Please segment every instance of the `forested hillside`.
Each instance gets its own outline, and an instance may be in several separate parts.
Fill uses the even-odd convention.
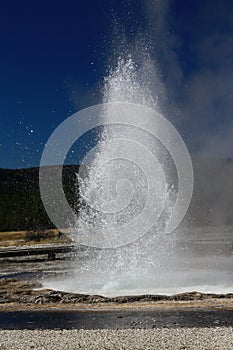
[[[52,228],[54,227],[47,215],[40,197],[39,184],[39,168],[28,168],[26,169],[0,169],[0,231],[28,230],[39,229]],[[78,170],[78,166],[65,166],[63,169],[63,187],[70,204],[75,206],[76,197],[73,188],[74,188],[75,174]]]
[[[205,225],[233,225],[233,159],[223,159],[217,160],[203,159],[193,158],[194,178],[194,189],[193,196],[190,207],[186,216],[186,221],[191,225],[196,225],[200,226]],[[28,230],[53,228],[53,225],[49,219],[45,211],[40,197],[39,186],[39,168],[30,168],[28,169],[0,169],[0,231]],[[78,204],[76,178],[76,174],[80,167],[76,165],[63,166],[63,186],[67,199],[73,208],[78,209]]]

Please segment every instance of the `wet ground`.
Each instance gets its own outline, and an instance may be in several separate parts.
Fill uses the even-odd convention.
[[[56,261],[48,261],[47,256],[14,258],[0,260],[0,329],[102,329],[151,328],[212,327],[233,326],[233,294],[227,298],[220,296],[216,299],[209,299],[202,295],[184,295],[175,305],[168,298],[163,305],[158,299],[148,298],[139,308],[139,301],[125,297],[125,300],[112,301],[100,306],[98,303],[103,303],[100,296],[95,302],[90,295],[83,299],[76,295],[61,294],[60,292],[44,291],[39,288],[50,288],[59,291],[64,286],[64,282],[72,278],[73,270],[78,270],[80,265],[87,257],[81,253],[75,260],[73,254],[58,254]],[[163,272],[160,282],[166,287],[159,292],[145,287],[146,292],[142,294],[177,294],[176,288],[172,289],[174,282],[179,286],[186,284],[186,290],[190,292],[207,288],[206,293],[210,287],[213,293],[233,293],[233,270],[232,235],[228,234],[222,242],[208,243],[210,236],[202,237],[202,244],[190,242],[180,247],[177,254],[170,257],[170,268]],[[4,289],[1,283],[5,278],[13,278],[20,282],[14,282]],[[123,291],[119,294],[119,289],[114,295],[140,294],[139,290]],[[114,309],[112,303],[116,302],[118,306]]]
[[[48,261],[47,256],[36,258],[35,257],[11,258],[0,261],[0,279],[6,277],[15,277],[24,280],[36,279],[43,284],[45,288],[92,294],[102,294],[110,296],[118,295],[141,294],[168,294],[168,295],[190,291],[198,291],[206,293],[229,293],[233,292],[233,258],[231,254],[205,255],[190,256],[184,253],[183,255],[170,257],[164,270],[160,269],[158,277],[154,271],[154,276],[148,281],[139,281],[139,288],[133,285],[131,289],[125,289],[120,285],[117,290],[105,290],[105,294],[98,288],[91,290],[91,283],[96,277],[89,272],[89,284],[75,272],[79,270],[79,264],[82,260],[82,256],[74,260],[73,254],[59,255],[55,261]],[[160,286],[155,282],[159,280]]]
[[[124,284],[120,284],[112,290],[105,290],[105,295],[148,294],[173,294],[195,290],[206,293],[233,293],[233,228],[215,229],[207,228],[199,229],[187,232],[183,231],[176,233],[176,246],[171,254],[165,256],[164,270],[160,265],[158,276],[156,274],[156,267],[151,273],[150,278],[146,281],[137,281],[130,286],[125,288]],[[97,277],[90,272],[86,272],[85,276],[79,274],[80,267],[88,257],[85,251],[81,251],[76,255],[71,253],[63,254],[57,254],[57,259],[54,261],[48,261],[47,256],[12,258],[4,259],[0,259],[0,277],[15,277],[27,280],[36,278],[47,288],[58,290],[64,290],[68,292],[76,292],[98,294],[104,294],[103,290],[94,287],[93,281]]]
[[[152,310],[140,311],[136,310],[130,311],[126,310],[116,311],[73,311],[68,310],[64,311],[34,311],[0,312],[0,329],[10,330],[11,329],[131,329],[148,329],[165,327],[168,328],[193,327],[208,327],[233,326],[233,310],[209,311],[211,310],[159,310]]]

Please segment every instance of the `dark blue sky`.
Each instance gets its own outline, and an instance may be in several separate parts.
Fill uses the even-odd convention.
[[[37,166],[45,143],[54,129],[66,118],[76,111],[101,101],[101,89],[103,85],[103,79],[119,40],[111,25],[115,20],[123,25],[129,41],[140,33],[152,41],[152,55],[157,61],[167,91],[168,117],[182,135],[191,153],[206,156],[233,157],[233,71],[232,67],[233,47],[233,2],[229,0],[182,0],[165,1],[159,0],[131,0],[125,1],[94,0],[90,1],[33,2],[25,1],[5,2],[1,4],[0,23],[0,166],[9,168]]]

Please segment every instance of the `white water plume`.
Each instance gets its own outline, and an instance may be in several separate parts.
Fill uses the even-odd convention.
[[[165,233],[166,221],[171,212],[176,196],[176,192],[168,182],[168,175],[166,171],[167,155],[163,147],[153,135],[153,129],[150,134],[132,125],[114,124],[108,124],[112,113],[125,113],[117,103],[122,102],[139,105],[156,109],[158,105],[157,96],[153,97],[149,87],[150,69],[154,69],[148,59],[140,66],[135,64],[132,57],[119,58],[115,69],[111,69],[105,80],[103,102],[103,118],[101,122],[105,127],[101,134],[99,142],[92,152],[91,157],[92,161],[88,169],[88,176],[78,174],[79,188],[79,194],[82,203],[76,229],[78,233],[74,235],[78,243],[103,248],[99,250],[88,248],[86,260],[82,262],[78,261],[78,266],[73,279],[73,285],[77,291],[107,293],[111,291],[130,290],[136,289],[143,282],[146,289],[146,283],[151,283],[151,278],[159,275],[159,268],[166,263],[166,257],[172,254],[172,236],[168,237]],[[145,234],[144,229],[149,222],[148,229]],[[150,122],[148,118],[148,126],[151,130]]]

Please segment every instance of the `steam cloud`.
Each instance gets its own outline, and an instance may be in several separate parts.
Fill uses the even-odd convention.
[[[118,27],[114,41],[108,51],[115,51],[116,58],[121,49],[121,43],[126,40],[130,49],[132,45],[134,54],[138,46],[138,52],[133,59],[140,63],[140,57],[145,56],[148,48],[147,71],[151,72],[148,82],[148,86],[152,93],[154,100],[158,99],[157,108],[171,121],[181,134],[191,154],[194,158],[196,185],[194,190],[195,208],[195,217],[207,216],[202,221],[224,224],[230,221],[233,195],[232,182],[232,164],[225,159],[232,158],[233,148],[233,123],[232,119],[233,103],[233,67],[232,63],[233,51],[233,19],[232,15],[233,4],[226,0],[213,2],[209,1],[198,3],[192,17],[186,18],[185,10],[180,16],[176,17],[177,23],[173,19],[174,4],[169,0],[146,0],[141,3],[141,18],[136,18],[133,4],[130,0],[122,5],[127,14],[126,18],[121,18],[120,14],[116,13],[113,26]],[[185,65],[181,62],[180,53],[188,51],[189,58]],[[215,163],[213,170],[209,164],[211,158],[220,159]],[[210,176],[214,186],[202,185],[209,182]],[[181,36],[185,31],[187,39]],[[141,39],[146,38],[148,45]],[[138,30],[132,34],[133,28]],[[198,195],[204,199],[199,200]],[[196,26],[200,27],[197,32]],[[143,68],[141,72],[143,76]]]
[[[167,106],[164,111],[167,118],[171,120],[182,134],[189,149],[194,158],[195,185],[194,192],[194,198],[191,208],[191,215],[197,224],[208,224],[221,225],[232,224],[233,190],[232,182],[233,168],[233,162],[229,160],[233,154],[233,123],[232,119],[233,103],[233,67],[232,63],[233,51],[233,19],[232,15],[233,7],[229,1],[215,1],[214,5],[209,1],[198,4],[198,13],[193,13],[193,20],[182,18],[183,30],[187,30],[187,35],[190,39],[188,43],[183,42],[176,29],[171,16],[173,4],[168,0],[147,0],[145,4],[146,14],[148,16],[154,50],[160,64],[161,74],[166,91],[166,100],[163,106]],[[192,60],[189,64],[189,73],[184,73],[176,51],[181,51],[189,49]],[[197,25],[201,27],[201,35],[194,34]]]

